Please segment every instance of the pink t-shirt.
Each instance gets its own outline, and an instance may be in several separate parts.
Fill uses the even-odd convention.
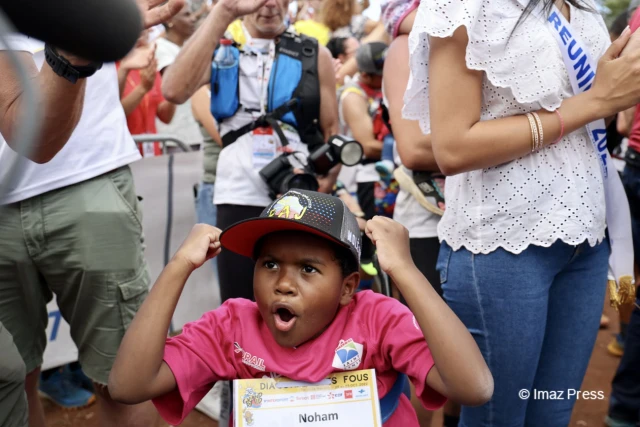
[[[445,403],[446,398],[426,385],[427,374],[434,365],[432,356],[417,322],[411,312],[396,300],[368,291],[357,293],[350,304],[341,308],[331,325],[318,337],[295,348],[284,348],[277,344],[261,316],[255,303],[244,299],[229,300],[216,310],[206,313],[197,321],[186,325],[180,335],[166,340],[164,359],[174,374],[177,384],[176,390],[153,401],[162,417],[172,425],[179,424],[218,380],[257,378],[275,375],[284,376],[297,381],[318,382],[333,373],[361,369],[376,369],[378,393],[381,399],[393,386],[399,372],[405,373],[414,384],[416,392],[425,408],[435,411]],[[407,397],[403,394],[397,409],[384,427],[400,426],[404,427],[419,426],[417,417]],[[348,359],[340,358],[337,350],[348,341],[353,341],[360,350],[355,354],[351,352]]]

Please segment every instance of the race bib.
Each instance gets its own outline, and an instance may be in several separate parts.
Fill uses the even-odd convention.
[[[252,133],[253,147],[253,163],[254,169],[260,170],[261,169],[272,161],[276,156],[277,148],[277,144],[276,142],[277,136],[271,127],[264,127],[255,129]]]

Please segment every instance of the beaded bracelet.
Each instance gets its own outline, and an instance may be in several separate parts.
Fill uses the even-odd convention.
[[[560,131],[560,135],[557,140],[553,142],[553,144],[557,144],[564,136],[565,128],[564,121],[562,116],[558,109],[556,109],[555,112],[559,119],[561,129]]]

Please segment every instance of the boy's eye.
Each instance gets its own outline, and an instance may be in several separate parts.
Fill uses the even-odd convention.
[[[304,272],[309,274],[314,273],[318,271],[317,269],[311,266],[307,265],[303,267],[303,270]]]
[[[268,269],[274,269],[278,266],[277,265],[275,262],[271,261],[266,261],[265,263],[264,261],[264,266]]]

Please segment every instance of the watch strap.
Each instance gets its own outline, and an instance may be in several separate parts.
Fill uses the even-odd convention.
[[[46,43],[45,48],[45,60],[56,74],[75,84],[79,78],[86,78],[92,75],[102,67],[102,63],[97,62],[93,62],[87,65],[82,66],[72,65],[68,60],[58,53],[54,47]]]

